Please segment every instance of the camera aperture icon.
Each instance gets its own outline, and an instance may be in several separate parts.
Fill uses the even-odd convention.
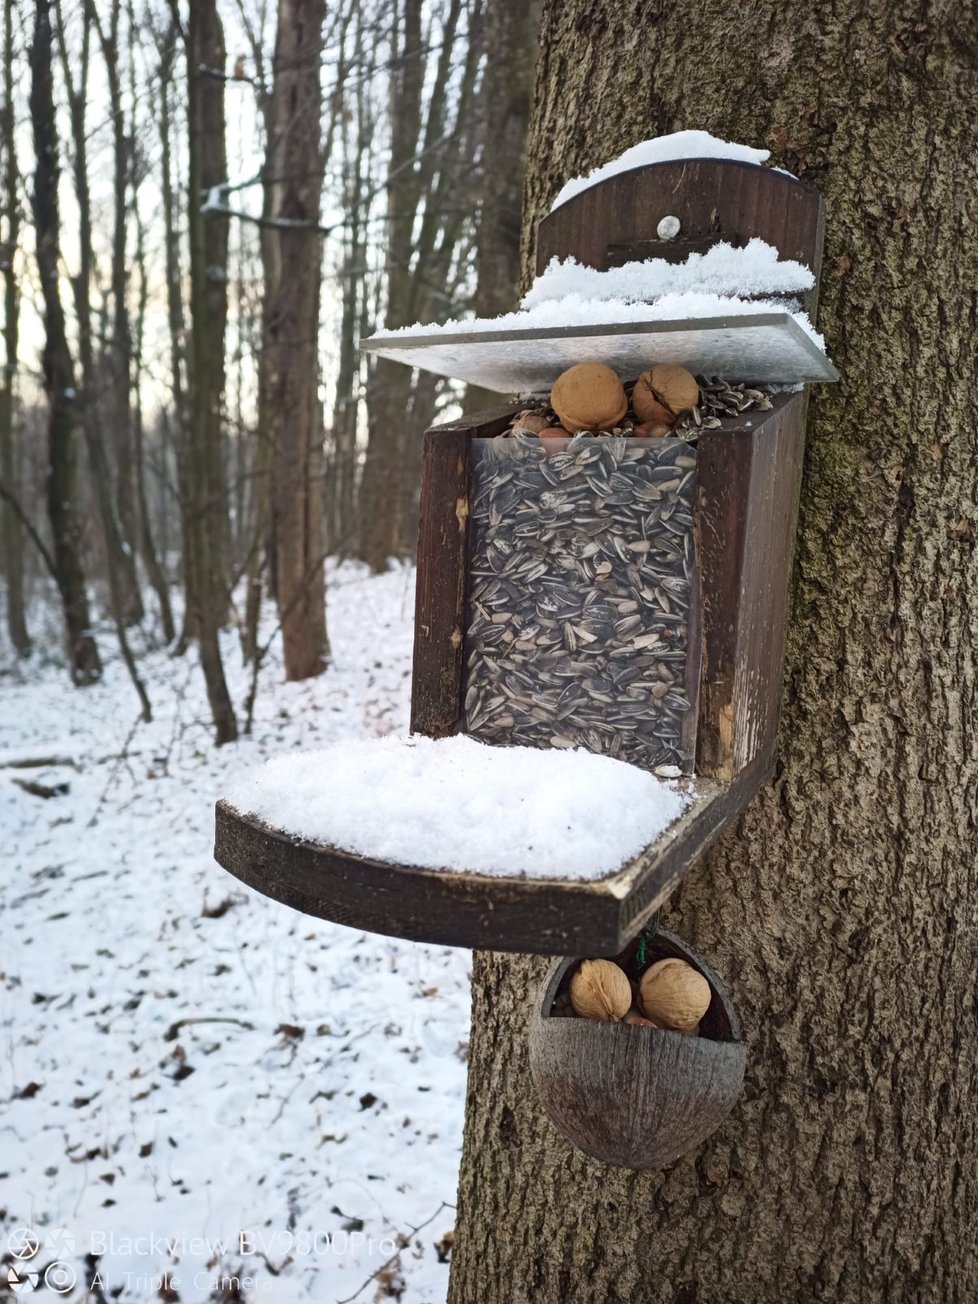
[[[74,1255],[76,1248],[76,1239],[73,1233],[65,1227],[59,1226],[45,1231],[43,1239],[43,1245],[46,1252],[58,1260],[68,1260]]]
[[[40,1237],[31,1229],[26,1227],[16,1227],[7,1234],[7,1249],[12,1258],[20,1262],[24,1262],[33,1258],[37,1255],[41,1247]]]

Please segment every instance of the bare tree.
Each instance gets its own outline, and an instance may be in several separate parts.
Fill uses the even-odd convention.
[[[274,592],[276,580],[274,542],[270,527],[272,450],[268,405],[272,391],[264,376],[265,361],[271,357],[267,347],[269,323],[268,301],[263,294],[257,351],[259,372],[258,406],[251,469],[251,519],[249,525],[250,538],[245,568],[245,611],[242,632],[242,651],[257,673],[259,656],[259,630],[265,573],[269,571],[269,588]],[[263,173],[270,176],[271,94],[265,60],[264,33],[266,6],[262,4],[258,22],[254,20],[244,0],[237,0],[238,15],[248,40],[254,68],[250,83],[254,88],[264,140],[265,162]],[[274,259],[270,224],[273,188],[270,183],[262,186],[262,207],[259,222],[259,241],[263,278],[266,282]]]
[[[132,120],[129,128],[130,152],[130,169],[128,181],[131,198],[131,213],[135,229],[135,263],[138,285],[135,325],[132,336],[132,410],[134,461],[133,491],[135,495],[133,516],[140,552],[147,576],[156,596],[164,641],[171,644],[176,636],[167,577],[154,538],[146,484],[146,465],[143,399],[145,326],[149,289],[146,261],[145,226],[141,212],[139,190],[147,172],[137,145],[136,107],[138,96],[134,50],[136,41],[136,22],[132,0],[127,1],[129,44],[130,99],[132,106]],[[123,333],[117,322],[117,333]]]
[[[57,0],[58,45],[71,125],[72,169],[78,212],[79,270],[72,283],[78,330],[78,354],[81,372],[80,416],[99,510],[110,577],[125,623],[138,623],[143,613],[133,548],[127,541],[116,509],[113,466],[106,443],[105,403],[113,403],[113,386],[103,384],[96,348],[92,312],[92,285],[95,268],[91,192],[88,159],[90,133],[88,121],[91,34],[94,28],[92,0],[85,0],[82,10],[77,79],[71,69],[71,50],[75,42],[67,30],[61,0]],[[128,404],[128,374],[125,397]]]
[[[272,90],[269,110],[265,184],[270,193],[267,228],[263,233],[266,275],[262,367],[263,426],[272,450],[272,516],[277,599],[282,629],[286,677],[299,680],[320,674],[327,662],[323,538],[323,432],[318,345],[322,237],[318,231],[324,160],[321,138],[322,97],[320,68],[326,0],[279,0]]]
[[[190,536],[191,514],[188,508],[191,493],[188,466],[190,421],[187,376],[186,326],[178,206],[178,184],[173,153],[175,67],[180,27],[172,16],[165,29],[154,33],[159,64],[156,81],[159,99],[160,174],[169,349],[171,412],[164,417],[172,440],[177,473],[184,597],[183,626],[174,652],[182,654],[194,636],[193,549]]]
[[[123,659],[140,702],[142,718],[151,720],[151,705],[126,633],[126,625],[139,621],[143,613],[133,550],[124,537],[112,491],[112,470],[101,413],[104,395],[100,393],[94,349],[90,292],[93,263],[91,203],[88,169],[88,137],[86,127],[86,107],[88,99],[90,13],[85,9],[81,47],[79,83],[76,87],[71,74],[68,40],[59,0],[56,6],[62,66],[71,116],[74,151],[73,168],[79,211],[80,270],[73,282],[83,383],[80,414],[106,553],[110,606]],[[128,410],[128,366],[125,379]]]
[[[482,0],[447,0],[439,42],[425,42],[422,0],[405,0],[394,11],[389,112],[391,144],[387,181],[387,234],[384,274],[387,327],[399,327],[421,319],[435,321],[450,315],[464,270],[457,260],[459,238],[471,210],[467,182],[473,167],[469,130],[482,50]],[[384,569],[390,557],[413,550],[418,471],[417,438],[432,418],[437,384],[427,375],[413,382],[410,369],[381,358],[372,365],[367,388],[368,434],[360,498],[360,555],[376,570]],[[464,16],[467,28],[460,69],[455,67]],[[437,46],[431,70],[427,56],[433,44]],[[430,70],[430,91],[425,95],[425,83]]]
[[[101,663],[92,629],[81,559],[82,528],[75,501],[77,392],[59,287],[60,228],[58,193],[58,153],[53,94],[51,0],[37,0],[30,59],[31,69],[30,104],[36,162],[32,198],[37,263],[43,297],[46,341],[43,356],[44,387],[49,401],[47,501],[57,582],[65,619],[69,665],[73,682],[80,687],[91,684],[101,677]]]
[[[486,29],[486,65],[480,94],[484,131],[482,146],[481,199],[477,248],[478,280],[473,307],[479,316],[492,317],[515,309],[518,298],[525,149],[533,87],[541,0],[515,5],[506,0],[487,0]],[[504,396],[470,385],[466,397],[466,407],[473,411],[499,403]]]
[[[120,535],[124,541],[127,555],[132,561],[129,572],[135,576],[135,551],[139,541],[138,509],[133,461],[131,394],[132,337],[128,301],[128,234],[129,220],[128,193],[131,170],[130,157],[133,143],[128,136],[123,95],[123,77],[120,55],[121,0],[109,0],[104,7],[92,3],[88,16],[96,29],[106,71],[112,136],[113,215],[110,265],[111,333],[103,347],[103,369],[107,379],[100,403],[105,423],[115,444],[115,503]],[[130,65],[134,60],[134,51],[127,52]]]
[[[342,311],[334,402],[330,430],[329,494],[327,518],[331,551],[349,554],[355,543],[357,442],[360,419],[360,386],[361,364],[357,348],[366,309],[367,241],[365,222],[368,195],[371,143],[377,126],[364,75],[356,76],[352,90],[346,90],[346,27],[343,28],[338,80],[333,95],[333,109],[339,120],[342,154],[343,207],[346,218],[340,288]],[[348,60],[357,68],[362,68],[368,55],[362,4],[355,6],[352,14],[353,44]],[[354,108],[347,108],[348,96]]]
[[[14,429],[14,411],[19,345],[19,293],[15,263],[19,241],[20,219],[18,189],[19,185],[14,111],[13,34],[14,0],[4,6],[3,99],[0,109],[0,154],[3,160],[3,217],[5,228],[0,245],[0,261],[4,290],[4,320],[3,331],[5,357],[0,394],[0,477],[10,494],[16,495],[19,487],[18,445]],[[3,547],[3,566],[6,583],[7,627],[12,645],[21,656],[31,649],[26,623],[24,597],[24,557],[22,528],[13,504],[5,499],[0,505],[0,537]]]
[[[227,312],[227,223],[223,217],[204,213],[204,199],[227,181],[223,74],[226,56],[223,31],[215,0],[199,0],[190,6],[187,33],[187,71],[189,134],[189,200],[191,339],[189,354],[190,402],[183,509],[188,518],[186,545],[189,549],[190,590],[188,597],[218,745],[237,738],[237,724],[221,660],[219,632],[227,616],[229,596],[226,553],[228,500],[223,453],[222,405],[225,380],[225,335]]]

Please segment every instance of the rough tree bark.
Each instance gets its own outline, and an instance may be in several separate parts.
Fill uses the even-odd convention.
[[[89,686],[101,677],[101,663],[92,630],[81,555],[82,522],[76,506],[76,416],[77,394],[59,286],[60,229],[57,138],[53,97],[51,8],[49,0],[37,0],[30,58],[31,70],[30,107],[36,160],[32,198],[36,257],[44,305],[45,342],[42,360],[44,387],[49,401],[47,505],[52,536],[56,578],[65,618],[69,670],[76,686]]]
[[[673,900],[667,921],[710,957],[730,987],[749,1038],[749,1070],[743,1099],[715,1138],[665,1171],[639,1175],[604,1167],[579,1155],[550,1127],[529,1086],[525,1031],[530,999],[547,967],[544,960],[477,955],[466,1132],[450,1298],[456,1304],[609,1304],[822,1301],[972,1301],[978,1293],[978,1131],[974,1107],[976,1072],[978,734],[975,730],[978,603],[978,429],[973,394],[978,202],[978,34],[971,9],[945,1],[845,0],[816,12],[806,0],[764,0],[747,8],[706,0],[626,13],[596,0],[545,0],[527,188],[526,245],[559,184],[651,134],[695,126],[773,148],[776,162],[819,186],[827,199],[828,229],[820,322],[844,380],[814,393],[795,573],[780,757],[775,779]]]
[[[227,493],[223,459],[222,405],[225,375],[225,334],[227,311],[227,222],[222,216],[205,214],[201,209],[210,189],[227,181],[224,106],[224,35],[215,0],[201,0],[188,8],[187,53],[189,148],[188,221],[190,237],[190,291],[192,335],[188,361],[190,398],[183,511],[188,515],[186,533],[190,551],[190,590],[187,603],[193,603],[192,624],[197,641],[218,745],[237,739],[237,724],[221,661],[219,631],[227,615],[229,594],[225,565]]]
[[[20,221],[15,125],[13,103],[13,3],[7,3],[4,10],[3,97],[0,107],[0,151],[3,161],[3,202],[1,214],[5,220],[5,230],[0,246],[0,269],[2,273],[4,306],[3,327],[5,355],[0,397],[0,478],[14,495],[18,489],[18,446],[14,428],[14,399],[18,362],[19,294],[15,264],[19,239]],[[4,500],[0,505],[0,516],[3,568],[6,585],[7,630],[12,645],[19,655],[27,655],[31,646],[26,624],[24,600],[24,556],[22,527],[12,504]]]
[[[272,448],[271,511],[276,571],[275,589],[282,632],[286,678],[292,681],[316,676],[326,668],[329,652],[326,628],[323,532],[323,419],[319,393],[320,372],[318,344],[322,238],[318,229],[324,162],[321,138],[322,93],[320,71],[325,0],[279,0],[274,65],[274,83],[268,117],[266,185],[270,190],[269,227],[262,234],[266,279],[263,332],[262,398],[265,432]]]
[[[486,14],[486,65],[481,94],[485,122],[483,152],[481,212],[477,248],[478,281],[473,305],[478,316],[496,316],[516,308],[520,275],[520,252],[525,151],[533,88],[541,0],[515,5],[508,0],[488,0]],[[497,405],[509,398],[474,385],[467,388],[465,405],[471,412]]]

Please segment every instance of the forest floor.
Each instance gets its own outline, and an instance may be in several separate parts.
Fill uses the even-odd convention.
[[[68,1285],[61,1297],[88,1300],[339,1304],[348,1300],[441,1301],[448,1288],[445,1237],[452,1227],[464,1098],[469,1007],[469,953],[387,939],[308,918],[244,888],[212,861],[213,802],[232,779],[271,754],[407,729],[414,573],[406,567],[375,578],[349,563],[331,571],[327,598],[333,664],[319,681],[285,685],[276,646],[263,671],[251,737],[217,751],[212,745],[202,680],[195,658],[148,650],[140,658],[155,710],[152,724],[137,723],[136,699],[107,631],[100,641],[108,662],[102,683],[75,691],[55,656],[0,666],[0,1260],[0,1300],[13,1300],[9,1269]],[[224,653],[235,701],[244,701],[248,680],[234,633],[227,633]],[[12,1260],[25,1235],[30,1228],[41,1244],[34,1258]],[[47,799],[24,790],[15,780],[65,789]],[[60,761],[25,770],[13,763],[44,758]]]

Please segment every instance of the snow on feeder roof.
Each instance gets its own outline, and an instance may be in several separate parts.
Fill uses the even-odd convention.
[[[753,382],[787,384],[839,378],[800,300],[814,285],[814,272],[747,231],[731,242],[715,220],[696,233],[697,250],[684,245],[689,233],[669,206],[676,202],[676,186],[653,181],[659,165],[700,167],[726,163],[732,172],[769,175],[767,151],[723,140],[695,129],[643,141],[587,175],[566,182],[539,232],[585,205],[580,221],[593,229],[592,197],[615,187],[628,187],[630,178],[649,178],[649,188],[630,219],[658,231],[657,257],[620,258],[616,249],[596,249],[583,266],[572,257],[553,260],[539,275],[517,311],[493,318],[469,318],[437,324],[418,323],[365,339],[362,347],[383,357],[500,392],[531,393],[546,391],[560,372],[580,361],[599,360],[613,366],[626,381],[656,363],[678,363],[697,373]],[[573,252],[574,233],[566,230],[570,242],[556,252]],[[803,192],[808,189],[790,178],[782,183]],[[662,211],[653,215],[648,209],[649,201]],[[734,201],[728,220],[738,211]]]
[[[723,140],[703,130],[687,130],[669,134],[643,141],[628,149],[614,159],[594,169],[584,177],[577,177],[566,182],[551,205],[551,212],[589,188],[625,171],[665,162],[698,158],[711,159],[725,159],[761,166],[770,156],[770,151]]]
[[[655,362],[677,362],[698,373],[777,383],[836,379],[837,373],[824,353],[824,342],[801,307],[800,297],[814,285],[813,272],[794,260],[781,260],[772,246],[756,238],[740,249],[722,241],[703,254],[693,252],[679,265],[660,258],[633,261],[604,270],[583,266],[574,259],[554,260],[534,282],[517,311],[492,318],[459,319],[436,325],[418,324],[371,337],[363,347],[384,357],[501,392],[531,393],[546,390],[563,370],[578,362],[600,358],[628,380]]]

